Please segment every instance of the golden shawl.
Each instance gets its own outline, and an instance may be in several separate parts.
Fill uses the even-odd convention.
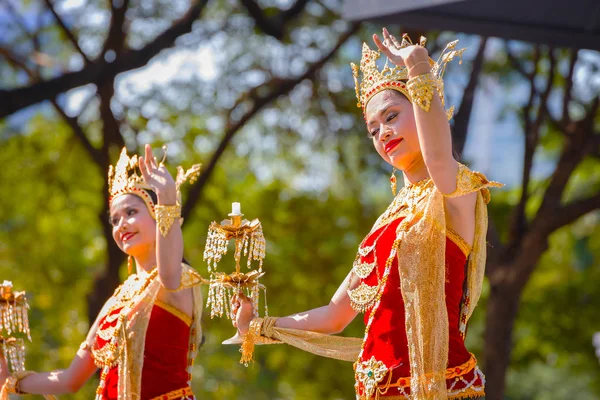
[[[445,303],[445,259],[446,225],[444,207],[444,196],[434,187],[416,206],[413,213],[407,216],[409,230],[403,233],[404,237],[397,250],[398,265],[406,317],[405,324],[409,350],[411,377],[411,398],[418,399],[447,399],[446,376],[449,331],[447,311]],[[319,333],[274,327],[275,318],[254,319],[242,346],[242,362],[246,363],[252,359],[254,343],[266,343],[283,342],[312,353],[346,361],[355,361],[359,354],[362,340],[328,335]],[[466,295],[471,299],[465,304],[467,319],[471,316],[481,293],[486,258],[487,204],[490,200],[489,187],[501,187],[499,183],[488,181],[484,175],[459,164],[455,191],[445,197],[457,197],[477,192],[474,244],[468,262]]]

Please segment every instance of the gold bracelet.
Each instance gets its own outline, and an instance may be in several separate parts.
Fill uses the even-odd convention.
[[[4,391],[8,394],[19,394],[19,380],[14,374],[7,377],[3,387],[3,391]]]
[[[174,205],[157,205],[155,209],[156,215],[156,219],[159,230],[162,236],[166,237],[172,225],[175,221],[179,221],[181,217],[181,204],[176,204]]]
[[[434,94],[436,90],[439,91],[439,82],[429,73],[419,75],[408,80],[407,87],[413,103],[417,105],[427,113],[430,109],[431,103]]]
[[[408,72],[409,77],[411,75],[411,71],[417,66],[421,64],[426,64],[430,66],[431,67],[431,65],[429,63],[429,61],[420,61],[410,67],[407,66]]]
[[[261,336],[267,339],[272,339],[273,337],[273,329],[278,318],[276,317],[265,316],[263,319],[260,329],[260,336]]]

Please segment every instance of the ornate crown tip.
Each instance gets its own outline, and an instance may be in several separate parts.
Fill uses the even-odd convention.
[[[403,94],[410,100],[411,98],[406,87],[406,82],[408,79],[408,72],[406,67],[400,67],[390,68],[387,65],[380,71],[375,63],[380,56],[380,52],[371,49],[367,43],[363,42],[360,66],[351,63],[355,84],[356,95],[358,100],[357,106],[365,111],[366,106],[369,100],[376,94],[383,90],[390,89],[398,91]],[[451,61],[456,57],[460,57],[462,64],[462,55],[465,49],[456,49],[459,40],[454,40],[445,47],[437,62],[430,58],[429,62],[431,66],[431,73],[434,78],[442,82],[442,77],[447,63]],[[412,46],[413,43],[407,33],[402,34],[401,48]],[[420,36],[419,45],[425,46],[427,40],[424,36]],[[440,95],[443,105],[443,95],[441,92]]]

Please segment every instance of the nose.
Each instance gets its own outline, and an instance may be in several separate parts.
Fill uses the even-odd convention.
[[[121,217],[120,218],[117,225],[117,230],[123,232],[121,231],[125,231],[128,226],[127,218]]]
[[[381,123],[379,133],[380,131],[379,139],[380,141],[385,143],[391,134],[392,132],[385,124]]]

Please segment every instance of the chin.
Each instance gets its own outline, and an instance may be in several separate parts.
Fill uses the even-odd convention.
[[[389,163],[394,167],[399,170],[403,171],[406,167],[407,163],[405,157],[395,155],[389,158]]]

